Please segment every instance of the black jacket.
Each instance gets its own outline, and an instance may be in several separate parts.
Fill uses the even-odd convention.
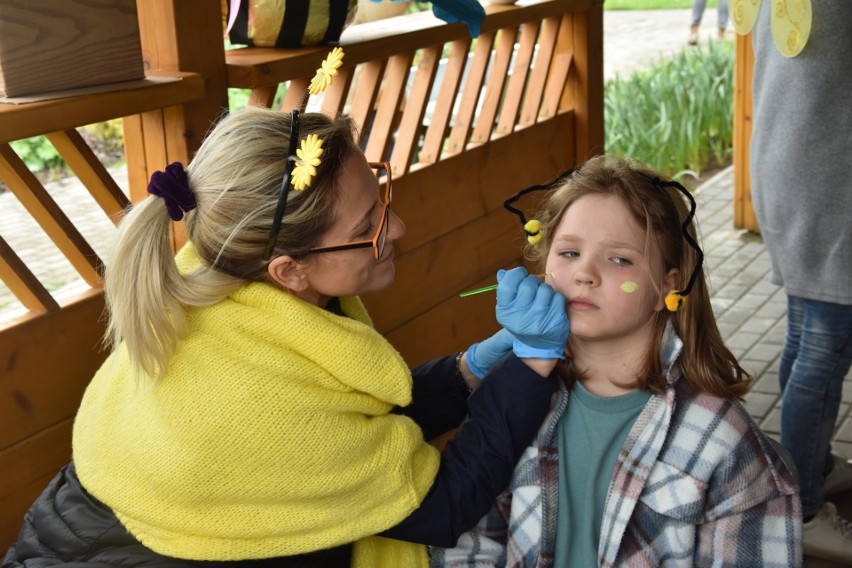
[[[456,376],[454,357],[436,359],[414,369],[413,404],[396,411],[409,416],[420,425],[427,440],[433,438],[463,423],[457,436],[445,447],[435,481],[418,509],[396,526],[385,531],[381,536],[451,548],[460,535],[474,526],[489,510],[498,494],[507,486],[514,466],[523,451],[532,440],[548,411],[556,380],[541,378],[513,355],[508,355],[489,375],[469,399]],[[62,469],[27,512],[18,538],[4,558],[3,568],[158,567],[203,567],[238,566],[251,568],[280,567],[293,568],[350,566],[352,544],[294,557],[228,562],[191,561],[164,557],[145,547],[127,532],[110,509],[82,488],[72,463]]]

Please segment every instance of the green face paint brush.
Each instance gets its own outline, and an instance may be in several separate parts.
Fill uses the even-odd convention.
[[[498,287],[498,284],[494,284],[488,286],[464,292],[459,294],[460,297],[466,297],[489,291],[494,290]],[[543,278],[547,276],[552,276],[552,273],[536,274],[536,277]]]

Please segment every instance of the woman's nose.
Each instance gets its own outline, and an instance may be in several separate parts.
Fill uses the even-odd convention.
[[[404,223],[394,211],[394,210],[390,208],[388,221],[389,225],[388,232],[388,236],[392,241],[400,238],[405,235],[406,228]]]

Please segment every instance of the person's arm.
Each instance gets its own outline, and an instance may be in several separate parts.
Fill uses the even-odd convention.
[[[543,377],[514,355],[509,355],[493,369],[468,400],[470,419],[462,425],[457,435],[446,445],[435,481],[420,506],[402,522],[380,534],[387,537],[447,548],[453,547],[461,534],[470,529],[489,511],[497,496],[507,487],[514,467],[524,450],[532,441],[549,410],[551,397],[556,388],[556,380]],[[549,373],[555,365],[555,359],[544,367]]]
[[[450,549],[435,547],[430,550],[430,568],[500,568],[506,566],[507,559],[508,519],[511,506],[512,494],[507,490],[498,497],[498,504],[492,508],[486,516],[472,529],[459,537],[457,545]]]
[[[470,390],[456,372],[456,354],[429,361],[412,369],[413,384],[411,404],[405,407],[396,407],[393,412],[412,418],[420,427],[426,440],[430,440],[448,431],[458,427],[467,416],[468,412],[467,402]]]

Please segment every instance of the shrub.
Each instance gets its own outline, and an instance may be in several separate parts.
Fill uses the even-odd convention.
[[[606,84],[604,96],[605,114],[605,141],[607,153],[634,157],[667,175],[675,175],[686,170],[698,173],[710,167],[724,165],[731,156],[733,131],[733,46],[730,42],[712,43],[684,50],[670,60],[656,64],[625,79],[617,77]]]

